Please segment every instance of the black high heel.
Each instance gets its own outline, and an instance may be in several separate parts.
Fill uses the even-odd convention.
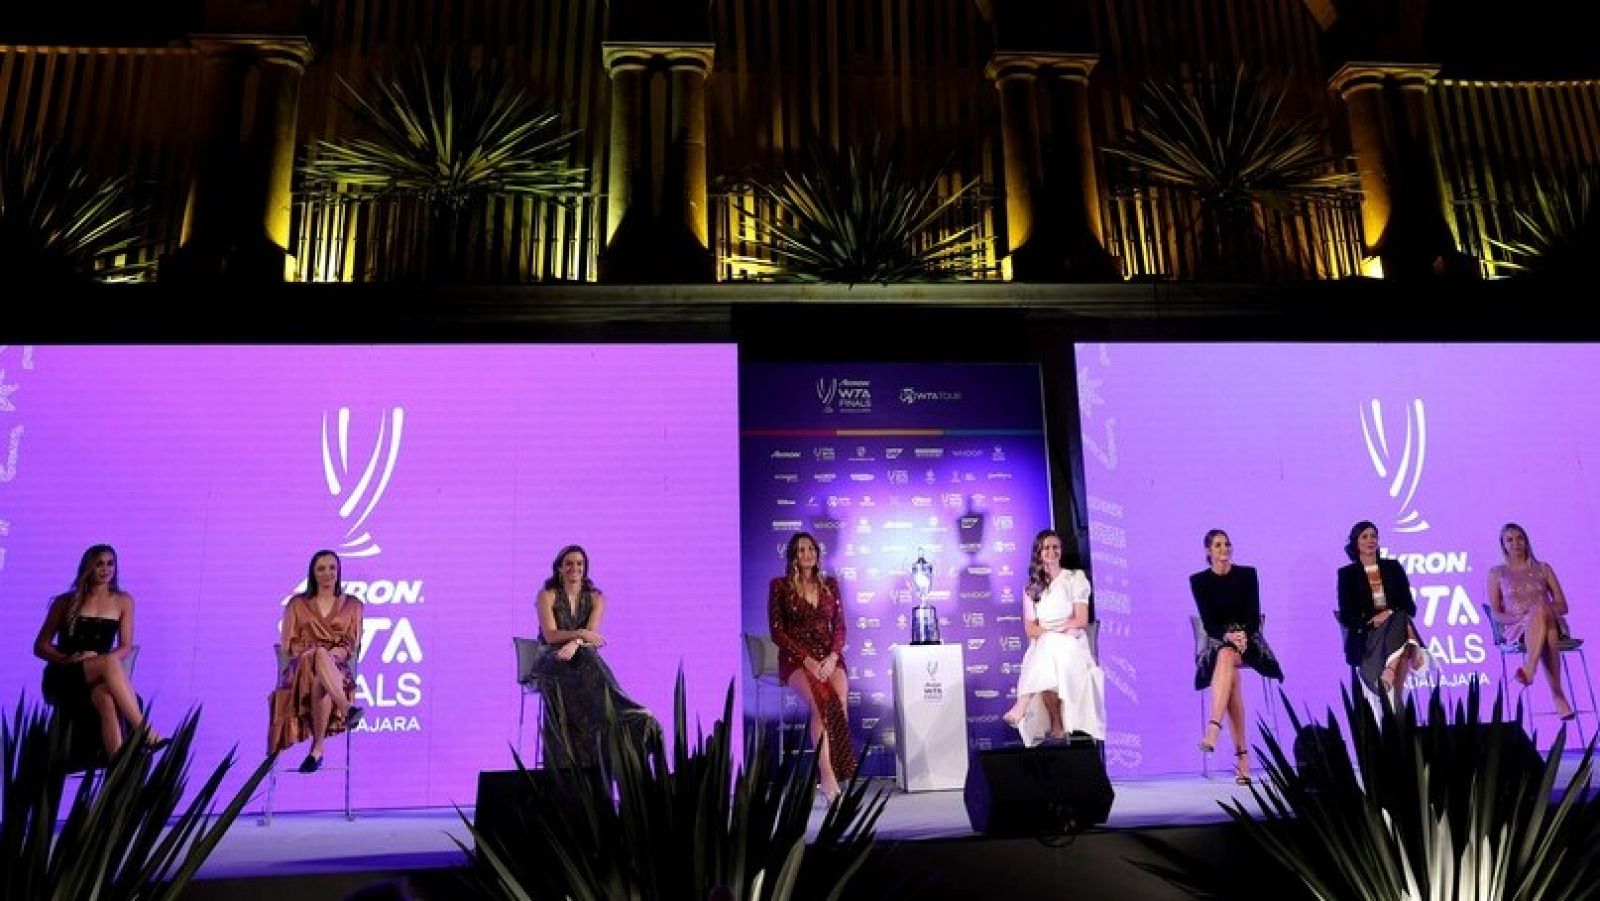
[[[1238,750],[1236,753],[1237,763],[1236,761],[1235,783],[1242,786],[1252,784],[1252,777],[1242,769],[1248,762],[1248,750]]]
[[[1215,738],[1208,742],[1203,738],[1198,744],[1199,750],[1206,754],[1214,753],[1216,740]],[[1215,720],[1208,720],[1208,731],[1211,726],[1217,727],[1219,738],[1222,728],[1222,722]]]

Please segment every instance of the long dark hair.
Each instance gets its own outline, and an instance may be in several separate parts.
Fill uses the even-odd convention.
[[[586,551],[581,545],[571,544],[562,548],[556,555],[551,566],[551,576],[547,578],[543,584],[542,589],[553,590],[559,593],[562,591],[561,566],[563,560],[569,554],[575,552],[581,555],[583,562],[583,577],[580,589],[580,595],[591,594],[599,590],[590,578],[590,560]]]
[[[315,572],[317,560],[324,556],[332,557],[336,564],[336,576],[334,588],[334,597],[337,599],[343,596],[342,585],[342,561],[336,552],[328,549],[320,549],[313,554],[308,564],[308,571],[305,590],[302,596],[309,600],[315,598],[318,587]]]
[[[1377,525],[1370,521],[1363,520],[1356,523],[1351,527],[1344,549],[1349,559],[1353,562],[1359,562],[1359,551],[1357,545],[1357,540],[1360,534],[1369,528],[1378,533]]]
[[[64,595],[58,596],[56,600],[65,597],[70,599],[65,614],[66,632],[72,633],[92,586],[93,568],[100,555],[106,553],[111,554],[114,563],[119,559],[113,546],[104,543],[94,545],[85,550],[81,556],[71,590]],[[121,593],[119,582],[119,567],[113,574],[108,587],[113,594]]]
[[[1054,537],[1062,544],[1062,569],[1065,569],[1066,551],[1065,544],[1057,530],[1047,528],[1038,532],[1033,542],[1028,571],[1028,579],[1024,591],[1025,596],[1038,599],[1049,586],[1041,556],[1043,543],[1047,538]]]

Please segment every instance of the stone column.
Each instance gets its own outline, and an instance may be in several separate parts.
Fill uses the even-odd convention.
[[[1456,269],[1457,253],[1427,106],[1426,90],[1440,67],[1426,64],[1347,63],[1334,74],[1329,83],[1345,103],[1361,189],[1363,239],[1367,253],[1380,261],[1384,278],[1415,279]]]
[[[1089,76],[1098,60],[1095,54],[1052,52],[996,52],[986,71],[1000,94],[1006,213],[1013,279],[1020,281],[1099,281],[1117,278],[1117,267],[1103,247],[1095,150],[1089,111]]]
[[[309,41],[293,36],[201,35],[190,39],[201,54],[201,82],[195,167],[190,176],[179,249],[161,265],[163,279],[247,281],[257,283],[284,282],[286,274],[299,81],[312,52]]]
[[[633,207],[636,194],[647,203],[650,194],[647,179],[649,174],[643,138],[647,123],[645,118],[647,79],[650,58],[647,53],[633,53],[607,48],[604,62],[610,79],[610,117],[608,151],[607,217],[606,242],[610,244],[628,213]]]
[[[665,54],[669,77],[672,113],[667,145],[677,150],[675,164],[667,171],[668,189],[665,196],[673,199],[685,226],[703,247],[709,247],[708,201],[706,80],[713,64],[713,53],[710,47],[686,47],[673,50]]]
[[[1043,187],[1042,165],[1037,103],[1035,93],[1039,62],[1024,54],[996,54],[987,68],[986,75],[994,82],[999,94],[1002,137],[1005,211],[1010,249],[1014,252],[1034,235],[1035,201],[1041,198]]]
[[[690,283],[714,281],[715,266],[708,245],[706,78],[711,69],[715,50],[708,43],[605,43],[602,56],[611,80],[611,133],[609,142],[607,243],[600,256],[600,281],[632,283],[647,282]],[[657,78],[666,78],[665,110],[652,108]],[[652,157],[650,148],[662,147],[659,159]],[[658,122],[666,134],[653,130]]]

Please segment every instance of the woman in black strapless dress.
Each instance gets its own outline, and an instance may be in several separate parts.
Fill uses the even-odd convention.
[[[95,545],[82,555],[72,590],[53,599],[34,645],[35,654],[46,662],[42,685],[43,695],[73,727],[71,768],[79,769],[98,764],[120,750],[124,740],[124,722],[131,729],[146,728],[136,692],[122,664],[133,645],[134,599],[118,587],[116,552],[108,545]],[[145,746],[154,750],[168,742],[150,733]]]

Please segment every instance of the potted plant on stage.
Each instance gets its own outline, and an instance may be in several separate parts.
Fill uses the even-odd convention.
[[[649,901],[680,898],[755,901],[840,898],[873,847],[875,826],[887,801],[887,792],[853,780],[825,814],[811,844],[805,841],[818,779],[814,759],[794,758],[780,771],[760,748],[760,730],[747,732],[742,767],[737,764],[731,729],[734,693],[730,683],[721,717],[690,743],[681,671],[675,691],[675,740],[669,749],[657,734],[640,749],[613,729],[598,771],[556,768],[530,772],[517,760],[530,799],[516,825],[489,835],[469,820],[475,848],[458,843],[473,862],[468,876],[479,898],[564,898],[580,901],[627,898]]]
[[[199,714],[192,711],[173,733],[167,749],[151,754],[141,736],[130,739],[104,770],[86,773],[72,794],[64,822],[56,823],[68,774],[70,737],[66,722],[52,713],[20,702],[10,720],[0,723],[0,898],[34,901],[175,901],[182,896],[199,869],[237,817],[276,758],[266,758],[220,812],[213,809],[221,783],[236,761],[231,751],[183,806]]]

